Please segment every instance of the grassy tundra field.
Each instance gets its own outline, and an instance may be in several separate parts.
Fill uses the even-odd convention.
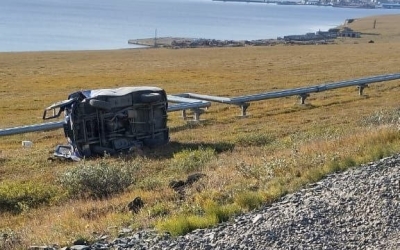
[[[245,212],[318,180],[328,174],[400,152],[400,109],[399,104],[400,80],[372,84],[364,90],[364,96],[359,96],[356,88],[345,88],[313,94],[301,105],[296,97],[269,100],[251,103],[246,119],[239,117],[239,107],[215,104],[201,116],[202,122],[189,123],[181,118],[179,112],[169,114],[171,144],[154,150],[145,150],[145,154],[134,153],[115,157],[108,156],[76,162],[49,160],[55,146],[66,142],[62,130],[32,133],[2,137],[0,145],[0,249],[24,249],[28,246],[54,244],[65,246],[78,239],[93,240],[102,235],[116,236],[121,228],[152,228],[178,235],[200,227],[208,227],[229,219],[235,214]],[[109,88],[124,86],[155,86],[163,88],[170,94],[189,92],[232,97],[236,96],[400,72],[400,15],[361,18],[348,26],[365,34],[359,39],[344,38],[331,45],[283,46],[227,48],[169,49],[135,49],[103,51],[0,53],[0,128],[40,123],[44,108],[57,101],[66,99],[69,93],[82,89]],[[184,194],[175,192],[169,185],[172,180],[184,180],[192,173],[201,173],[206,175],[184,190]],[[126,205],[136,197],[142,197],[145,206],[137,213],[129,212]],[[32,148],[22,148],[21,143],[25,139],[34,143]]]

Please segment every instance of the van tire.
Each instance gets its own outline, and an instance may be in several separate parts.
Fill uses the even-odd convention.
[[[93,107],[99,109],[107,110],[111,110],[111,104],[105,101],[96,100],[94,99],[90,99],[89,104]]]
[[[150,93],[146,94],[143,94],[140,96],[141,102],[146,103],[152,103],[157,102],[161,100],[161,95],[158,93]]]

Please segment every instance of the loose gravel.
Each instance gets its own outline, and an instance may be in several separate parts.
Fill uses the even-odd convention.
[[[110,241],[104,240],[88,246],[80,245],[69,247],[69,249],[211,249],[345,249],[400,249],[400,155],[396,155],[340,173],[332,174],[320,181],[292,194],[284,196],[277,202],[254,211],[241,215],[226,223],[221,224],[211,229],[198,229],[184,236],[174,238],[166,234],[161,235],[151,231],[129,232],[124,236]]]

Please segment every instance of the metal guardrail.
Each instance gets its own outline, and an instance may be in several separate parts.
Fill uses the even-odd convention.
[[[195,115],[194,119],[199,121],[199,117],[202,112],[202,108],[207,108],[211,106],[211,102],[207,101],[193,99],[170,95],[167,96],[168,101],[176,104],[169,105],[167,112],[183,111],[184,118],[186,118],[186,110],[193,110]],[[59,129],[63,127],[64,121],[58,121],[56,122],[51,122],[22,126],[10,128],[0,129],[0,137],[9,135],[27,133],[41,131],[46,131]]]
[[[177,104],[169,105],[168,110],[168,112],[181,111],[182,111],[182,115],[183,119],[187,118],[186,114],[186,110],[192,110],[194,115],[194,120],[197,121],[200,119],[200,115],[204,112],[203,108],[207,108],[211,106],[211,102],[209,101],[201,100],[199,99],[187,98],[187,96],[177,95],[167,95],[167,97],[168,101],[174,103],[179,103]]]
[[[0,136],[5,136],[9,135],[27,133],[31,132],[44,131],[59,129],[63,127],[64,122],[63,121],[60,121],[56,122],[52,122],[23,126],[16,127],[10,128],[0,129]]]
[[[242,111],[242,116],[246,116],[246,111],[249,106],[249,102],[259,101],[263,100],[293,96],[299,95],[303,105],[305,100],[309,95],[310,93],[314,93],[341,88],[353,86],[357,86],[359,89],[359,94],[362,95],[364,88],[368,86],[368,84],[387,81],[395,80],[400,79],[400,73],[396,74],[391,74],[374,76],[372,77],[362,78],[346,81],[342,81],[318,85],[307,87],[296,88],[263,93],[257,94],[240,96],[231,98],[206,95],[191,93],[180,94],[184,96],[191,98],[222,103],[229,104],[237,105],[241,107]]]
[[[359,94],[362,95],[364,88],[368,86],[368,84],[400,79],[400,73],[395,74],[389,74],[351,80],[323,84],[307,87],[296,88],[250,95],[241,96],[229,98],[230,97],[225,97],[188,93],[167,96],[168,101],[175,104],[169,105],[167,112],[183,111],[183,117],[186,118],[186,110],[192,110],[194,114],[194,120],[199,120],[200,116],[204,111],[203,109],[211,106],[211,102],[216,102],[240,106],[242,111],[242,116],[246,116],[246,109],[250,106],[250,102],[258,101],[276,98],[280,98],[299,95],[301,99],[301,103],[304,104],[305,99],[309,96],[310,93],[314,93],[341,88],[353,86],[357,86],[359,89]],[[57,122],[53,122],[30,125],[10,128],[0,129],[0,136],[10,135],[40,131],[52,130],[62,128],[64,123],[62,120]]]

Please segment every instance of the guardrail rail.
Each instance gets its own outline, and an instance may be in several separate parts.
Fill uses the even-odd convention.
[[[167,99],[170,104],[167,111],[170,112],[182,111],[183,118],[186,119],[186,111],[189,110],[193,111],[195,121],[199,121],[202,113],[211,106],[211,102],[215,102],[239,106],[241,109],[241,116],[246,116],[246,112],[251,102],[259,101],[277,98],[281,98],[299,95],[301,104],[304,104],[307,97],[312,93],[316,93],[346,87],[357,86],[359,90],[359,95],[363,95],[363,91],[368,84],[395,80],[400,79],[400,73],[388,74],[337,82],[321,84],[313,86],[274,91],[256,94],[233,97],[226,97],[207,95],[192,93],[187,93],[171,95],[167,95]],[[0,129],[0,136],[5,136],[9,135],[26,133],[40,131],[59,129],[63,127],[64,121],[58,121],[56,122],[52,122],[22,126],[10,128]]]

